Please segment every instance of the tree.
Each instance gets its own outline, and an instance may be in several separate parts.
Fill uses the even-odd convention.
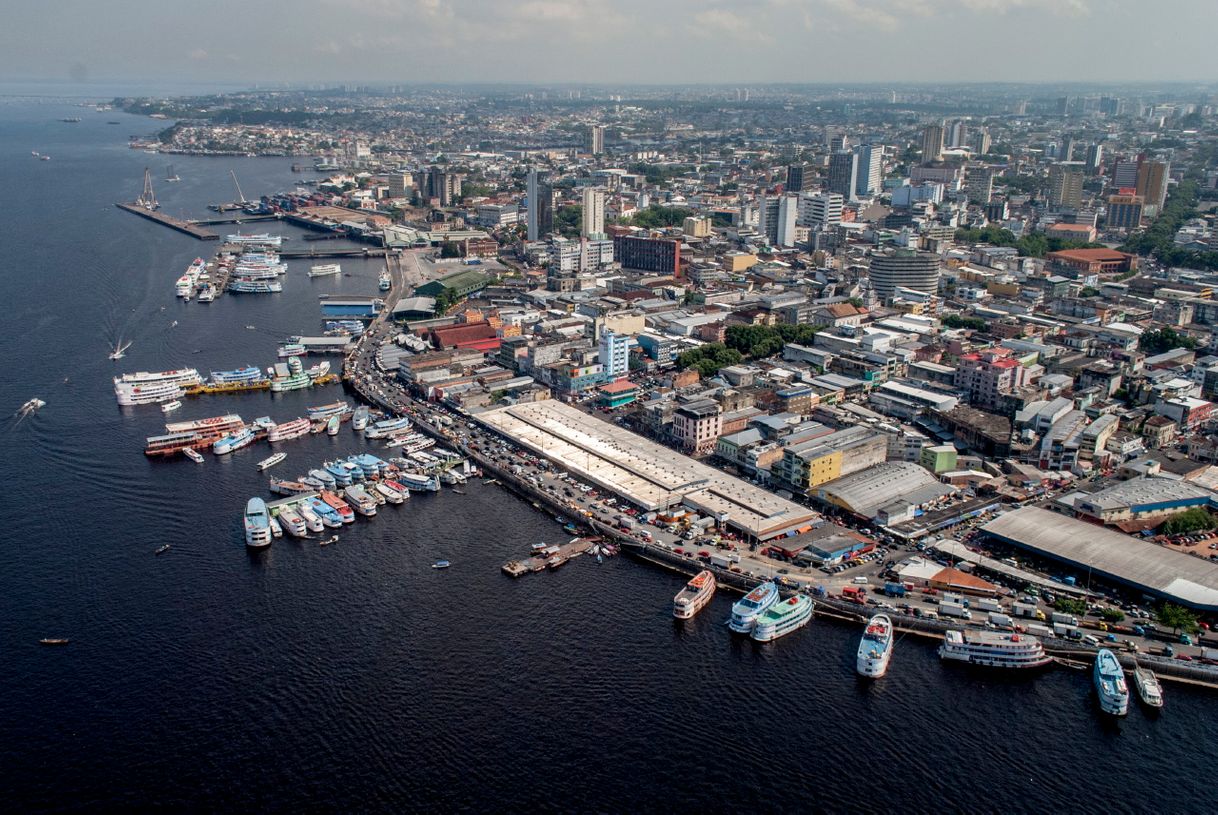
[[[1194,507],[1169,519],[1163,524],[1161,529],[1162,533],[1168,535],[1185,534],[1214,528],[1215,524],[1214,519],[1204,508]]]
[[[694,215],[693,210],[681,207],[668,207],[657,205],[651,205],[647,209],[637,212],[629,219],[629,223],[635,226],[654,229],[681,226],[685,218]]]
[[[1113,623],[1118,623],[1124,620],[1126,615],[1120,609],[1114,608],[1104,608],[1101,612],[1101,616],[1105,621]]]
[[[454,241],[444,241],[441,247],[440,257],[445,259],[456,258],[461,256],[460,246]]]
[[[944,327],[955,329],[965,328],[977,331],[983,331],[987,329],[988,325],[984,319],[973,317],[965,317],[954,314],[950,314],[942,317],[941,322]]]
[[[1155,612],[1155,618],[1158,623],[1171,628],[1174,634],[1182,631],[1188,633],[1196,631],[1198,627],[1196,614],[1186,608],[1170,603],[1165,603]]]
[[[682,369],[694,368],[705,378],[713,376],[723,367],[738,364],[742,359],[740,352],[729,348],[720,343],[709,343],[680,354],[677,361],[678,367]]]
[[[578,237],[581,233],[583,209],[582,205],[567,205],[559,207],[554,216],[554,227],[559,234],[565,237]]]
[[[1197,341],[1192,337],[1178,332],[1169,326],[1158,329],[1153,329],[1144,332],[1139,339],[1139,349],[1151,354],[1156,354],[1177,348],[1182,348],[1192,349],[1197,347]]]
[[[1056,600],[1054,604],[1054,609],[1062,613],[1080,616],[1085,614],[1087,610],[1087,606],[1085,601],[1076,599],[1063,597]]]

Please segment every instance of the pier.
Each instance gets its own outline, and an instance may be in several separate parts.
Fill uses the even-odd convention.
[[[510,561],[502,565],[502,571],[512,577],[518,577],[531,572],[539,572],[548,569],[555,569],[572,559],[587,553],[595,542],[581,538],[577,538],[565,544],[549,547],[549,554],[532,556]]]
[[[315,250],[284,250],[279,252],[280,259],[345,258],[385,257],[387,250],[383,248],[366,248],[364,249],[331,249],[319,251]]]
[[[193,219],[188,222],[198,226],[218,225],[225,224],[240,224],[263,221],[276,220],[280,220],[279,214],[262,214],[260,215],[248,215],[226,218]]]
[[[219,240],[219,234],[201,228],[194,223],[176,218],[155,210],[149,209],[136,203],[121,203],[115,203],[118,208],[179,231],[197,239],[206,241]]]

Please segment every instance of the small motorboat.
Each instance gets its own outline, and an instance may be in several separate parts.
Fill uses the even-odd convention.
[[[340,426],[340,419],[338,415],[335,415],[330,417],[326,425],[326,431],[328,435],[335,436],[338,434]]]
[[[334,535],[328,539],[319,542],[319,546],[326,546],[331,545],[338,542],[340,536]]]
[[[33,398],[24,403],[18,410],[15,415],[24,417],[39,410],[46,405],[45,401],[39,398]]]
[[[450,562],[446,560],[439,560],[432,564],[432,569],[445,569],[450,567]]]
[[[204,463],[205,459],[201,454],[192,448],[184,448],[183,453],[194,462],[200,464]]]
[[[52,646],[61,646],[66,645],[71,641],[66,638],[44,638],[39,641],[41,645]]]
[[[454,489],[451,491],[455,494],[462,495],[466,495],[465,491],[463,491],[458,489]]]
[[[286,453],[279,452],[257,463],[257,469],[260,471],[264,471],[272,467],[286,459]]]
[[[179,400],[172,400],[174,401],[167,402],[161,405],[161,409],[163,413],[169,413],[177,410],[182,407],[182,402]]]
[[[156,549],[154,553],[156,555],[160,555],[167,551],[171,548],[171,544],[166,543]]]

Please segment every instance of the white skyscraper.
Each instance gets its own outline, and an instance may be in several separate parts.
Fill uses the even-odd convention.
[[[868,144],[860,146],[858,150],[858,164],[855,193],[860,196],[872,196],[879,192],[882,184],[882,163],[883,151],[881,146]]]
[[[610,377],[621,377],[629,372],[629,348],[632,340],[629,336],[619,335],[610,330],[605,330],[600,337],[598,360],[603,367],[604,373]]]
[[[605,194],[603,190],[589,187],[583,190],[582,201],[582,217],[581,236],[591,238],[603,237],[604,232],[605,210]]]
[[[793,247],[795,243],[795,233],[798,219],[799,199],[794,195],[784,195],[779,200],[777,219],[776,244],[781,247]]]
[[[832,193],[821,193],[802,197],[799,208],[799,225],[815,229],[828,229],[841,223],[844,200],[840,194]]]

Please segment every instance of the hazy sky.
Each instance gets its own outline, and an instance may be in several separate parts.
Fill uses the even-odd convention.
[[[242,0],[183,3],[179,0],[53,0],[45,3],[5,1],[0,30],[0,80],[51,78],[196,80],[201,82],[330,81],[728,82],[985,81],[1218,80],[1218,49],[1211,43],[1218,16],[1218,0],[679,0]]]

